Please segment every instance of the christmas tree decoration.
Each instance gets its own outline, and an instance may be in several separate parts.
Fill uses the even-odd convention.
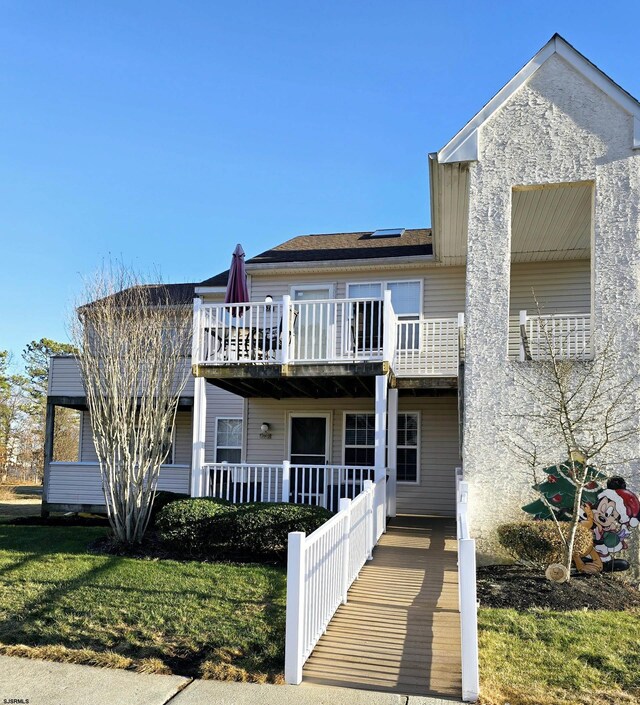
[[[585,467],[581,459],[568,459],[564,462],[544,469],[545,480],[533,485],[533,489],[543,497],[521,508],[536,519],[550,519],[554,517],[559,520],[566,521],[571,519],[575,502],[576,486],[575,474],[582,480],[583,485],[581,505],[593,506],[597,500],[598,493],[601,489],[599,483],[607,479],[605,475],[592,466]]]

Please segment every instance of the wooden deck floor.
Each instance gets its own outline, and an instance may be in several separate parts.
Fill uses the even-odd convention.
[[[373,560],[367,563],[349,592],[347,605],[341,606],[304,667],[304,682],[415,695],[439,695],[459,698],[461,693],[460,632],[457,583],[457,550],[454,521],[405,516],[393,519],[374,552]]]

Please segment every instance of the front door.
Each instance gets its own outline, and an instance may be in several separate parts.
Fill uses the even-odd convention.
[[[292,467],[291,480],[291,494],[290,501],[297,503],[312,504],[324,504],[325,486],[325,466],[328,461],[329,435],[329,414],[319,414],[315,415],[291,415],[289,431],[289,456]]]

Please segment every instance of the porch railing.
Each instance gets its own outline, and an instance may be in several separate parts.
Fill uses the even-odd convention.
[[[380,498],[384,496],[385,478],[377,482],[366,481],[363,491],[353,500],[345,498],[340,500],[339,512],[321,527],[308,536],[301,532],[290,533],[288,547],[285,659],[285,679],[288,683],[297,684],[301,683],[303,666],[340,605],[347,602],[348,589],[357,577],[366,560],[372,556],[372,551],[377,541],[375,516]]]
[[[475,551],[475,540],[470,538],[467,518],[468,498],[468,485],[463,479],[462,468],[456,468],[456,519],[457,527],[459,604],[461,631],[462,689],[462,697],[465,702],[475,702],[479,695],[478,635],[477,620],[476,558]]]
[[[233,304],[204,304],[197,298],[194,303],[193,364],[268,363],[290,364],[299,363],[330,363],[366,360],[392,360],[395,349],[395,317],[389,291],[383,298],[365,299],[354,298],[300,301],[293,301],[285,294],[281,302]]]
[[[374,467],[330,465],[293,465],[286,461],[281,464],[272,465],[243,463],[239,464],[218,463],[205,465],[204,470],[208,475],[208,481],[205,485],[207,495],[224,499],[235,503],[252,502],[287,502],[322,506],[331,511],[337,511],[340,499],[345,498],[353,499],[362,492],[366,481],[374,479],[375,471]]]
[[[539,315],[529,316],[526,310],[520,310],[520,335],[521,339],[520,360],[541,360],[550,359],[552,350],[557,359],[574,359],[579,360],[590,359],[592,355],[591,336],[591,314],[565,314]]]
[[[397,344],[394,369],[396,376],[457,376],[460,356],[461,338],[461,330],[465,320],[461,314],[456,318],[422,318],[418,320],[399,320],[397,326]]]

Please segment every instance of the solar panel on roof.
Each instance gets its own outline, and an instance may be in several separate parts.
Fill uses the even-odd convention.
[[[397,237],[401,237],[406,230],[403,228],[397,228],[395,229],[380,229],[373,232],[370,237],[374,238]]]

